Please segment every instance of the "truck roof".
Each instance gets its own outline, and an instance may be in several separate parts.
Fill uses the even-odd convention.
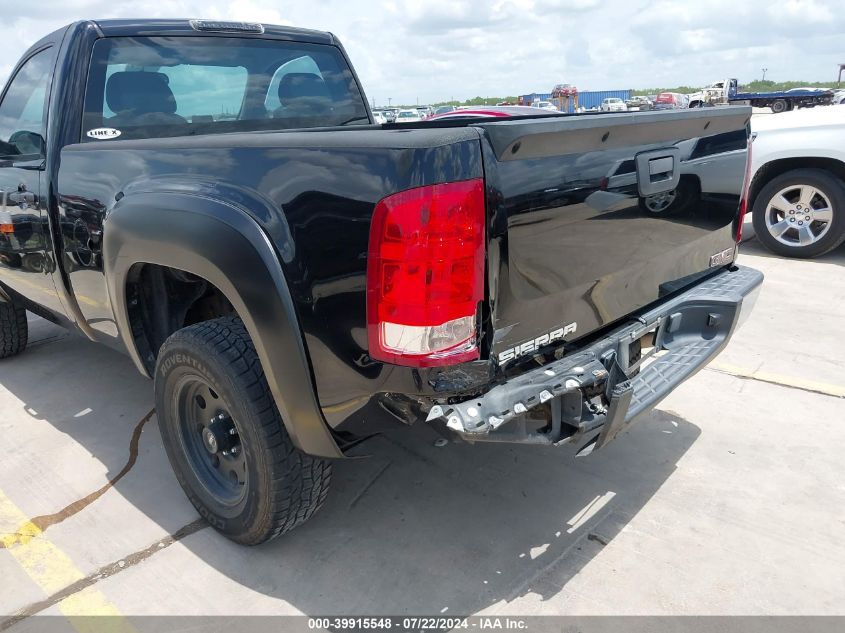
[[[262,24],[263,33],[220,29],[198,30],[193,27],[191,19],[108,19],[104,20],[93,20],[105,37],[127,36],[145,36],[200,35],[217,36],[221,35],[255,37],[267,39],[282,39],[324,44],[336,44],[333,34],[326,32],[278,25]],[[256,24],[243,22],[208,20],[198,20],[210,26],[217,25],[225,26]]]

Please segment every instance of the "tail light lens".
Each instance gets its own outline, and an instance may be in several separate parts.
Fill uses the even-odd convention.
[[[478,358],[476,313],[484,292],[485,246],[485,212],[483,179],[474,179],[411,189],[390,196],[377,203],[370,231],[367,284],[368,339],[370,356],[374,359],[400,365],[424,367],[458,363]]]
[[[747,148],[747,158],[746,169],[742,189],[739,211],[738,222],[735,239],[737,243],[741,242],[743,225],[747,209],[751,182],[752,156],[753,141],[757,134],[751,134],[748,139]]]

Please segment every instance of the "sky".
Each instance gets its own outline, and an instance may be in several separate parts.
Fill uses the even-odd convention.
[[[765,67],[767,80],[835,81],[839,63],[845,63],[845,14],[841,0],[432,0],[43,0],[32,2],[2,1],[16,6],[4,12],[4,36],[0,40],[0,77],[4,82],[21,53],[43,35],[67,23],[82,19],[177,17],[257,21],[331,31],[343,42],[371,103],[376,105],[430,103],[453,99],[549,92],[556,83],[570,83],[585,91],[703,85],[729,77],[738,77],[741,83],[760,78]]]

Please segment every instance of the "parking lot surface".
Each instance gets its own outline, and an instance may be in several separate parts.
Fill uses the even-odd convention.
[[[0,362],[0,434],[4,442],[0,480],[0,628],[33,629],[33,614],[521,614],[845,614],[845,482],[842,453],[845,442],[845,345],[841,321],[845,307],[845,249],[810,262],[773,258],[754,241],[744,244],[740,263],[761,269],[768,276],[754,313],[717,361],[678,389],[653,412],[596,455],[575,459],[570,450],[524,446],[435,444],[436,435],[423,425],[360,446],[371,458],[337,463],[329,502],[310,523],[275,541],[252,549],[232,544],[203,523],[178,487],[165,457],[152,408],[152,386],[125,357],[31,317],[31,347],[19,358]]]

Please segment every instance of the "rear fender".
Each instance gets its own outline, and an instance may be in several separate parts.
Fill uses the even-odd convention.
[[[126,293],[129,273],[134,265],[144,263],[166,266],[192,273],[212,283],[225,295],[243,321],[255,346],[270,388],[287,430],[296,446],[307,453],[324,457],[343,457],[318,408],[312,373],[292,299],[275,250],[258,224],[243,211],[223,201],[190,194],[169,193],[138,193],[125,196],[116,204],[104,223],[104,264],[109,295],[121,336],[134,362],[145,375],[150,375],[132,336]]]

